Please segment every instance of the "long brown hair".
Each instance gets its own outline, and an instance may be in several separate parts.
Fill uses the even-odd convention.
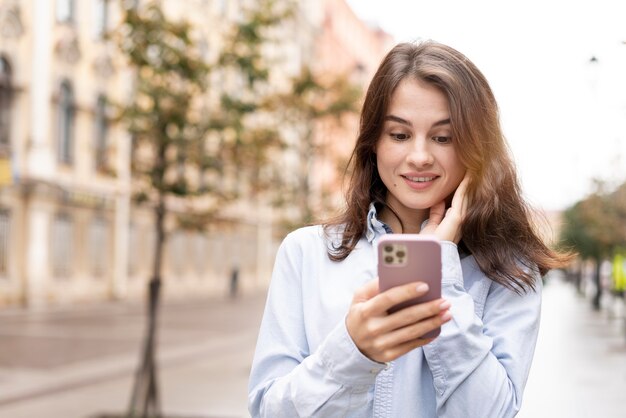
[[[437,86],[448,98],[452,134],[459,159],[471,175],[472,181],[468,191],[470,205],[462,226],[462,243],[472,254],[483,273],[491,279],[520,293],[534,287],[534,276],[532,271],[537,269],[542,276],[550,269],[561,267],[570,259],[570,255],[558,253],[548,247],[539,235],[533,221],[533,212],[522,197],[516,171],[500,126],[498,107],[494,96],[485,77],[471,61],[453,48],[431,41],[426,41],[418,44],[402,43],[394,47],[383,60],[369,86],[361,113],[359,134],[349,164],[351,174],[346,195],[347,206],[339,217],[324,224],[325,234],[330,235],[340,227],[341,239],[329,248],[329,257],[335,261],[341,261],[349,255],[365,232],[367,215],[370,203],[385,205],[387,190],[380,177],[376,165],[375,147],[381,135],[384,117],[394,90],[406,76]]]

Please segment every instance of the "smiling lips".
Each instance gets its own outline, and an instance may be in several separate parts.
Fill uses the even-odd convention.
[[[439,177],[434,175],[424,176],[418,176],[402,175],[401,176],[410,188],[417,190],[422,190],[426,189],[432,185],[434,181]]]

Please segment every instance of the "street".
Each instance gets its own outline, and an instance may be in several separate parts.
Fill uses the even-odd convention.
[[[577,296],[573,287],[556,278],[549,281],[544,290],[542,309],[542,320],[537,348],[525,394],[524,404],[518,418],[562,417],[567,418],[609,418],[626,417],[625,399],[626,389],[626,339],[624,318],[614,316],[607,310],[596,312],[592,311],[590,301]]]
[[[90,418],[107,413],[123,413],[127,407],[144,328],[143,307],[110,303],[96,306],[34,312],[16,310],[0,312],[0,418]],[[160,318],[159,375],[163,411],[169,416],[185,418],[223,418],[246,417],[246,388],[249,369],[265,295],[245,295],[235,300],[198,300],[165,304]],[[623,319],[613,317],[605,311],[593,312],[588,301],[576,295],[572,287],[555,276],[545,285],[540,336],[520,418],[564,417],[571,418],[626,417],[622,404],[626,390],[626,340],[623,333]]]
[[[133,375],[139,356],[144,327],[144,314],[141,306],[109,304],[91,308],[35,313],[16,312],[0,313],[0,418],[85,418],[104,413],[122,413],[128,405]],[[264,301],[264,295],[253,295],[234,300],[208,300],[164,305],[160,318],[159,375],[163,409],[168,415],[186,417],[241,417],[247,415],[246,388],[250,365]]]

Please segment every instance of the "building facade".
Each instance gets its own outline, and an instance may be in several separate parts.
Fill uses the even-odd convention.
[[[155,240],[152,212],[133,203],[131,196],[130,137],[121,127],[111,122],[110,102],[124,102],[132,90],[132,73],[124,64],[113,41],[106,34],[115,29],[122,15],[119,2],[107,0],[0,0],[0,306],[31,306],[60,305],[116,299],[138,299],[144,296],[146,283],[151,273]],[[227,294],[232,268],[239,269],[243,290],[263,287],[267,284],[276,247],[281,237],[275,233],[271,206],[251,200],[234,204],[227,226],[210,229],[207,233],[178,230],[169,222],[172,231],[166,245],[164,265],[164,292],[166,298]],[[298,2],[294,19],[282,29],[281,43],[269,48],[268,53],[281,56],[281,67],[275,82],[279,83],[291,76],[306,62],[318,59],[318,45],[333,42],[326,39],[328,4],[311,0]],[[161,0],[166,15],[189,20],[200,35],[207,57],[216,52],[225,23],[238,18],[240,2],[217,0]],[[344,51],[331,51],[324,56],[342,55]],[[352,46],[356,51],[359,41],[355,38]],[[369,57],[369,49],[361,52]]]
[[[322,15],[314,49],[313,71],[321,78],[343,77],[353,85],[362,90],[361,102],[370,81],[383,58],[395,43],[392,36],[377,27],[373,27],[358,18],[345,0],[323,0],[322,5]],[[340,207],[343,203],[343,171],[353,149],[358,133],[359,114],[356,112],[342,116],[340,123],[333,119],[319,122],[315,130],[315,141],[318,151],[314,156],[309,177],[314,195],[318,197],[317,207],[332,209]],[[322,212],[322,218],[328,216]],[[325,202],[320,198],[325,196]]]

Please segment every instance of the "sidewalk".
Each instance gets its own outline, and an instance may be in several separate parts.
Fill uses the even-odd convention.
[[[123,413],[127,407],[144,331],[144,306],[109,304],[89,309],[29,313],[11,312],[0,315],[0,418],[87,418],[103,413]],[[188,418],[247,417],[246,386],[265,295],[248,295],[236,300],[210,300],[164,306],[160,316],[159,377],[164,413]]]
[[[544,288],[541,325],[538,344],[525,394],[522,410],[517,418],[598,418],[611,418],[626,417],[626,336],[624,332],[624,319],[612,317],[605,311],[596,312],[591,309],[591,302],[577,295],[572,285],[563,282],[555,273]]]
[[[127,406],[144,327],[143,306],[110,304],[90,309],[44,313],[0,313],[0,418],[89,418],[101,413],[121,413]],[[621,319],[612,318],[605,312],[593,312],[588,301],[576,295],[572,287],[555,276],[545,285],[540,336],[520,418],[614,418],[626,416],[624,402],[626,391],[626,340]],[[246,389],[250,365],[265,295],[246,295],[235,301],[211,300],[164,306],[161,317],[159,356],[163,413],[188,418],[233,418],[248,417],[246,406]]]

